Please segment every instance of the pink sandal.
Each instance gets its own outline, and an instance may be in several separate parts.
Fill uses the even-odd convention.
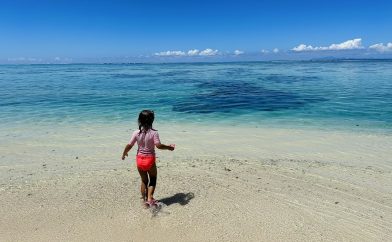
[[[150,207],[153,206],[157,205],[158,201],[154,199],[155,200],[147,201],[146,200],[145,204]]]

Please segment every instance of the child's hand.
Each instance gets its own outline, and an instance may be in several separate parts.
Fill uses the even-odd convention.
[[[170,144],[169,147],[170,147],[169,150],[172,151],[175,149],[175,144]]]
[[[127,158],[128,154],[126,154],[122,156],[122,160],[124,160],[126,156]]]

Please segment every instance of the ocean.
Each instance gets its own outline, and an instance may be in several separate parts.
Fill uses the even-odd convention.
[[[363,60],[361,61],[289,61],[267,62],[214,63],[129,64],[83,64],[49,65],[0,65],[0,121],[1,125],[24,124],[42,124],[103,123],[136,122],[137,114],[143,109],[152,109],[156,114],[156,118],[159,122],[246,126],[289,127],[354,130],[375,130],[389,133],[392,129],[392,61]]]

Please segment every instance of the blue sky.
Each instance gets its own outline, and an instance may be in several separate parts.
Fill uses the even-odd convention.
[[[58,0],[36,1],[7,0],[1,1],[0,16],[0,63],[85,62],[134,61],[251,60],[320,58],[330,56],[364,58],[368,57],[381,58],[390,58],[392,54],[392,1],[332,1],[251,1],[247,0],[237,1],[170,1],[88,1]]]

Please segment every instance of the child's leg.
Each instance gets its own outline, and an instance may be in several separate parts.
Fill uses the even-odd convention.
[[[138,168],[139,173],[142,181],[141,184],[141,193],[143,200],[146,200],[147,198],[147,188],[148,180],[148,176],[146,171],[142,171],[142,170]]]
[[[157,169],[155,164],[151,167],[149,171],[148,170],[149,180],[150,180],[148,186],[148,192],[147,199],[148,201],[152,201],[154,199],[153,196],[155,190],[157,177]]]

